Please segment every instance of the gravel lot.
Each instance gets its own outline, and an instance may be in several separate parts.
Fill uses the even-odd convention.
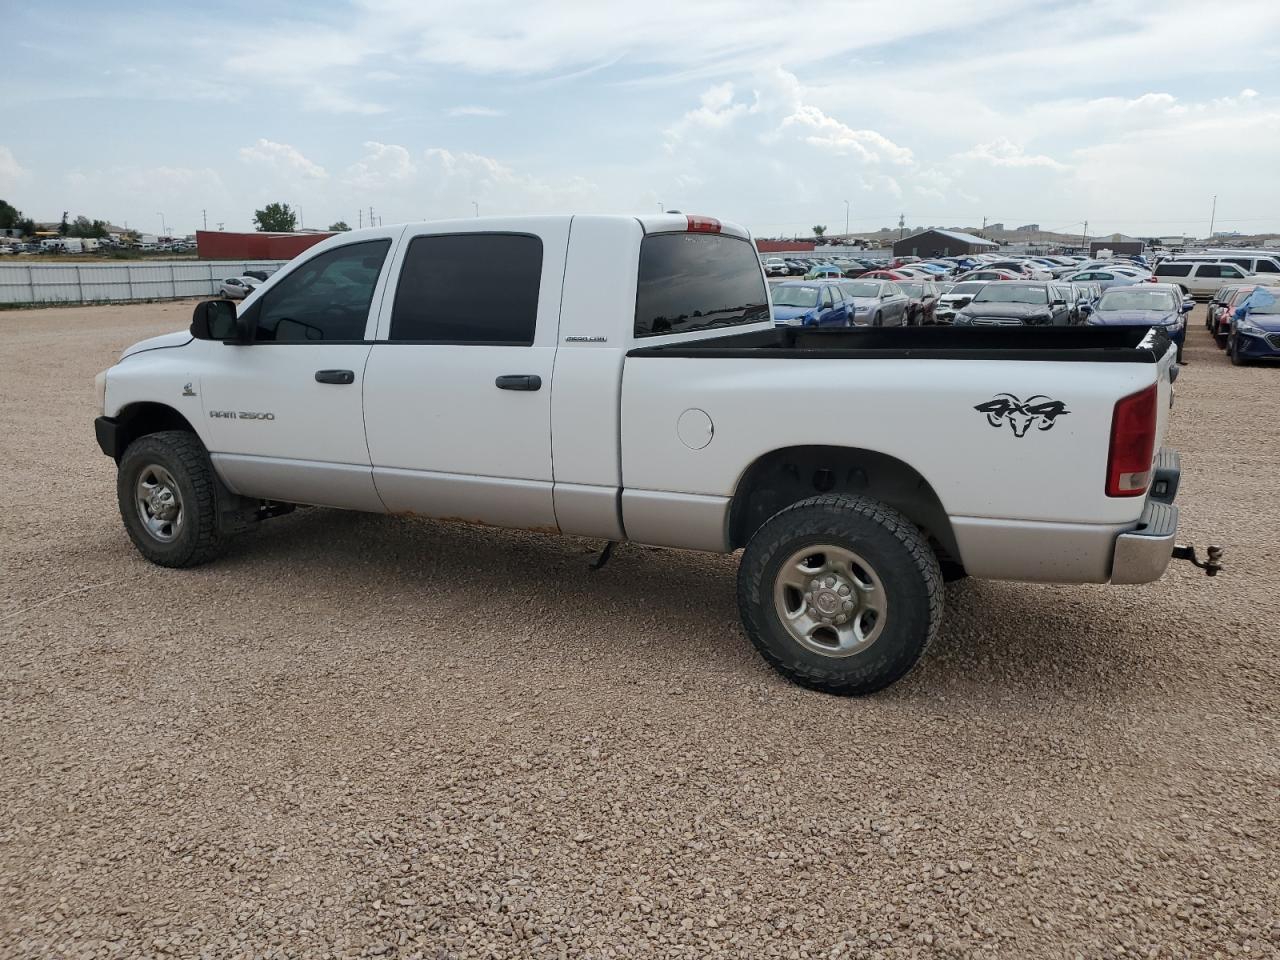
[[[841,700],[791,687],[764,666],[736,625],[732,559],[624,546],[602,572],[586,570],[592,544],[479,528],[311,509],[266,524],[213,566],[182,573],[151,567],[132,551],[115,510],[114,468],[93,443],[92,376],[134,340],[186,325],[189,303],[0,312],[3,448],[0,478],[0,664],[0,957],[1013,957],[1274,957],[1280,954],[1280,666],[1280,498],[1276,497],[1280,368],[1231,368],[1195,317],[1170,441],[1183,452],[1183,538],[1228,545],[1229,570],[1213,581],[1183,563],[1147,587],[1064,587],[970,582],[949,587],[947,623],[926,661],[903,683],[871,699]]]

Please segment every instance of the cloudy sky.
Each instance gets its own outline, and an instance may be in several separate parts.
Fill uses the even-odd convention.
[[[905,214],[908,224],[1040,223],[1043,228],[1148,234],[1205,233],[1215,193],[1218,229],[1280,229],[1280,1],[1118,3],[1107,0],[958,0],[754,2],[720,0],[442,3],[407,0],[277,3],[35,3],[1,0],[0,195],[37,219],[57,219],[64,209],[158,233],[162,220],[181,234],[208,223],[249,229],[254,208],[274,199],[294,204],[308,227],[357,219],[370,206],[386,222],[484,214],[656,211],[660,205],[742,221],[760,235],[806,233],[815,222],[842,231],[848,199],[853,230],[877,229]]]

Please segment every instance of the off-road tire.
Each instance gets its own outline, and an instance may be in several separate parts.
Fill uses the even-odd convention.
[[[176,568],[194,567],[214,559],[226,544],[218,528],[217,482],[208,454],[197,437],[185,431],[163,431],[142,436],[129,445],[120,460],[117,477],[117,493],[120,512],[128,535],[143,556],[157,565]],[[177,484],[184,514],[182,526],[172,541],[162,542],[149,532],[140,516],[135,499],[135,489],[140,472],[152,464],[162,466]]]
[[[787,507],[765,522],[747,544],[738,573],[737,592],[740,615],[746,633],[763,657],[784,676],[801,685],[836,695],[864,695],[883,689],[903,677],[920,660],[937,633],[942,617],[944,593],[942,576],[935,553],[920,530],[901,513],[878,501],[861,496],[832,494],[810,498]],[[843,658],[829,657],[803,647],[784,626],[774,606],[774,587],[777,575],[790,556],[807,546],[825,544],[853,551],[871,564],[882,583],[887,602],[883,631],[865,650]]]

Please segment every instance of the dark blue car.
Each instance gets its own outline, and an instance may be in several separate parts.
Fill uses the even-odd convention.
[[[779,326],[848,326],[851,322],[851,307],[837,285],[816,281],[787,281],[770,285],[770,294],[775,324]]]
[[[1181,359],[1186,333],[1186,315],[1193,307],[1192,301],[1185,300],[1178,285],[1167,283],[1142,283],[1105,289],[1085,323],[1095,326],[1133,325],[1142,326],[1161,326],[1177,346],[1179,359]]]
[[[1227,344],[1228,354],[1233,364],[1242,365],[1256,359],[1266,359],[1280,357],[1280,292],[1260,285],[1236,309],[1232,317]]]

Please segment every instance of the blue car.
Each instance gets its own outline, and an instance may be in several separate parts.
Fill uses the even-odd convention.
[[[837,285],[819,282],[787,281],[771,285],[770,294],[775,325],[812,327],[849,326],[852,320],[851,306]]]
[[[1178,285],[1168,283],[1142,283],[1128,286],[1118,286],[1105,290],[1095,305],[1086,322],[1092,326],[1134,325],[1143,326],[1162,326],[1177,347],[1179,360],[1181,359],[1186,333],[1186,315],[1192,308],[1193,302],[1184,298]]]
[[[1234,365],[1242,365],[1256,359],[1280,358],[1280,292],[1260,286],[1255,289],[1233,313],[1227,343],[1228,356]]]

